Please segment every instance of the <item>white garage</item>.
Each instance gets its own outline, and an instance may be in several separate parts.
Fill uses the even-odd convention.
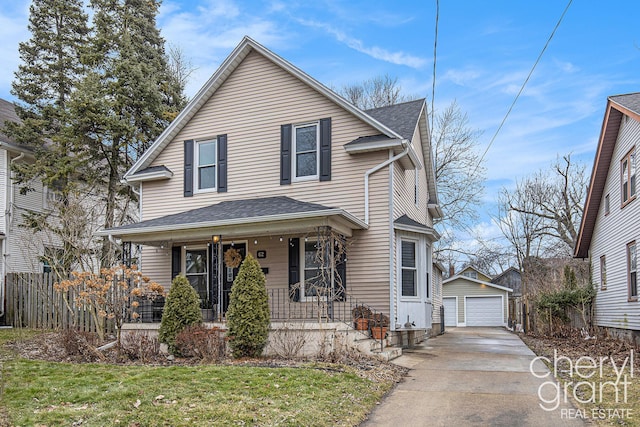
[[[445,323],[445,327],[453,327],[457,326],[457,299],[454,297],[444,297],[443,300],[444,309],[445,317],[444,315]]]
[[[503,326],[506,322],[504,318],[504,305],[502,296],[472,297],[468,296],[465,303],[466,311],[466,326]]]
[[[472,327],[498,327],[507,325],[509,296],[512,289],[488,282],[460,275],[456,275],[443,282],[443,302],[445,309],[445,326]]]

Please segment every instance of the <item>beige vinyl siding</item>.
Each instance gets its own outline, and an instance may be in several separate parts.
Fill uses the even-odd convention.
[[[465,323],[465,296],[471,297],[476,296],[502,296],[504,308],[503,319],[508,319],[508,292],[485,285],[484,285],[459,278],[443,285],[443,297],[450,297],[457,296],[458,308],[458,323]]]
[[[143,186],[143,218],[147,220],[229,200],[284,195],[296,199],[344,209],[364,220],[364,173],[372,167],[388,159],[387,151],[348,155],[342,146],[360,136],[374,135],[380,132],[355,117],[266,59],[256,52],[251,52],[234,72],[154,161],[151,166],[166,165],[174,174],[170,180],[145,182]],[[389,309],[389,207],[388,203],[389,171],[385,168],[370,176],[370,228],[366,231],[355,231],[348,259],[348,292],[357,298],[366,297],[367,302],[382,310]],[[332,119],[332,176],[329,182],[310,181],[280,186],[280,125],[315,121],[328,117]],[[183,141],[190,139],[200,140],[213,137],[220,134],[228,134],[228,193],[200,193],[188,198],[183,197]],[[151,270],[158,269],[158,276],[171,275],[164,256],[157,255],[152,248],[145,248],[143,266],[145,273],[154,276]],[[270,286],[287,286],[287,276],[272,275],[269,279]]]
[[[0,148],[0,190],[1,188],[0,197],[0,232],[6,233],[6,215],[8,196],[9,192],[8,181],[8,173],[9,175],[8,167],[9,169],[8,160],[8,154],[6,150]],[[0,265],[4,265],[1,262]]]
[[[441,322],[440,312],[440,308],[443,304],[442,299],[442,272],[439,268],[432,264],[432,292],[431,297],[433,308],[433,323],[436,324]]]
[[[640,194],[636,188],[636,199],[621,208],[621,160],[632,147],[636,146],[636,177],[640,176],[638,156],[640,152],[640,123],[631,118],[623,118],[610,166],[601,204],[595,226],[590,249],[594,285],[597,290],[595,307],[597,326],[625,329],[640,330],[640,302],[628,302],[627,259],[626,251],[627,244],[634,240],[640,248]],[[607,290],[600,290],[601,271],[600,260],[601,255],[606,255],[607,273]],[[608,193],[610,198],[610,214],[604,215],[604,198]]]

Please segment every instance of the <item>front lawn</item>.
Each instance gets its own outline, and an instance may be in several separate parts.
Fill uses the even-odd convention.
[[[71,425],[94,426],[114,425],[131,426],[254,425],[305,425],[312,426],[357,425],[393,385],[393,380],[373,381],[360,375],[357,368],[333,364],[293,364],[289,367],[264,367],[241,365],[151,366],[96,364],[73,364],[5,357],[2,369],[2,411],[4,424],[17,425]],[[0,342],[5,342],[7,333],[4,329],[0,334]]]

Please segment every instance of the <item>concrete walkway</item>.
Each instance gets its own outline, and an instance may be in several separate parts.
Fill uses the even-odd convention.
[[[571,426],[584,425],[583,419],[577,417],[573,405],[562,402],[559,408],[553,411],[545,411],[540,406],[542,402],[538,395],[540,385],[554,379],[550,373],[548,378],[537,378],[531,372],[531,363],[535,355],[518,336],[500,328],[449,328],[445,334],[428,340],[414,350],[405,350],[404,354],[393,362],[411,369],[407,378],[376,408],[363,425],[368,427],[389,426],[397,427],[410,426],[466,426],[470,425],[497,426]],[[548,383],[542,390],[543,397],[549,402],[556,397],[556,390]],[[533,363],[533,370],[539,377],[549,372],[541,360]]]

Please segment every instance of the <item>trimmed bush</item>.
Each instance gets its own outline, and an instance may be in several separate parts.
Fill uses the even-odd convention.
[[[175,341],[176,337],[185,327],[202,322],[202,314],[200,308],[200,304],[199,295],[189,282],[185,276],[179,275],[172,281],[172,285],[168,294],[166,300],[159,331],[159,342],[167,344],[170,353],[175,354],[176,350]]]
[[[260,356],[267,342],[270,320],[270,316],[265,281],[265,277],[257,260],[248,254],[241,266],[238,274],[232,286],[229,309],[227,313],[229,342],[234,358]]]

